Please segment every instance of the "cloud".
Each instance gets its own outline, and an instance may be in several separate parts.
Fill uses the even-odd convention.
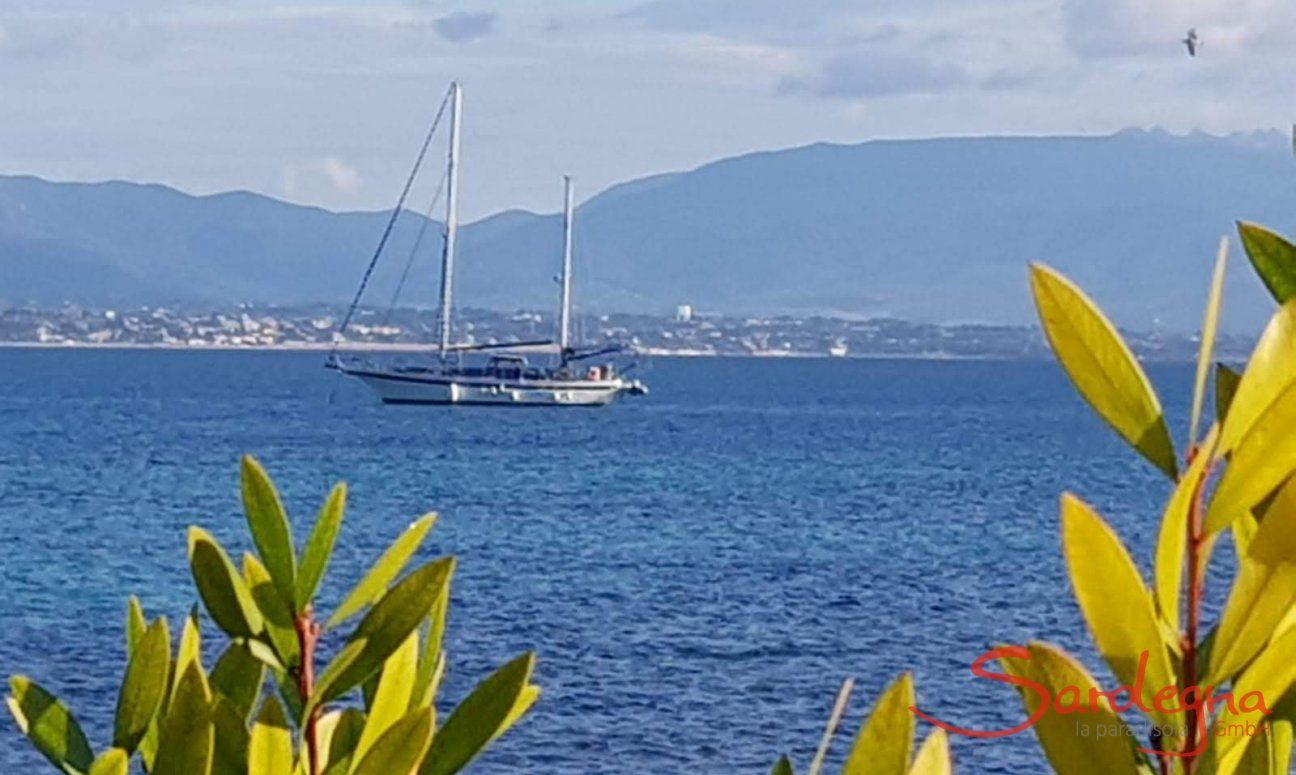
[[[356,167],[335,156],[328,156],[312,162],[287,165],[284,170],[282,186],[284,195],[296,199],[315,199],[322,193],[336,193],[349,194],[357,192],[362,187],[363,179],[361,173]]]
[[[1215,50],[1228,54],[1265,39],[1269,31],[1293,21],[1290,3],[1285,0],[1063,0],[1064,35],[1069,48],[1083,59],[1099,59],[1154,55],[1177,56],[1185,53],[1179,42],[1189,28],[1196,28],[1205,43],[1204,53]]]
[[[936,62],[907,55],[866,52],[856,52],[835,56],[827,60],[817,72],[808,76],[789,77],[780,84],[779,91],[785,93],[808,93],[823,97],[853,99],[916,93],[936,93],[948,91],[965,85],[970,81],[967,74],[960,66],[946,62]]]
[[[437,19],[433,23],[434,28],[439,35],[450,42],[467,42],[485,37],[493,31],[497,16],[496,12],[475,12],[463,11],[450,14]]]

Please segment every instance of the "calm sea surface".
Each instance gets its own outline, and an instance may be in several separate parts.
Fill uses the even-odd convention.
[[[0,673],[25,672],[70,702],[97,745],[106,745],[121,666],[124,598],[138,593],[149,611],[179,618],[196,599],[185,561],[185,527],[200,522],[239,553],[248,546],[237,494],[237,455],[258,455],[278,481],[301,535],[334,480],[351,483],[350,507],[324,598],[331,604],[411,519],[431,509],[442,514],[426,553],[459,555],[449,636],[451,668],[445,699],[457,699],[492,667],[524,649],[537,650],[543,697],[532,716],[490,750],[475,773],[764,773],[779,753],[790,752],[804,768],[844,676],[860,682],[849,716],[852,733],[869,700],[902,668],[914,669],[924,709],[966,726],[1005,728],[1022,719],[1010,688],[969,677],[968,663],[992,644],[1042,638],[1073,648],[1097,671],[1063,573],[1057,539],[1056,496],[1072,487],[1107,514],[1145,567],[1167,485],[1100,426],[1051,363],[659,359],[644,373],[653,394],[603,410],[384,408],[362,387],[320,368],[320,355],[300,353],[0,350]],[[954,740],[955,757],[963,773],[1023,773],[1043,770],[1031,735],[1001,740]],[[0,772],[45,772],[6,717],[0,725]],[[1190,367],[1151,368],[1182,436]]]

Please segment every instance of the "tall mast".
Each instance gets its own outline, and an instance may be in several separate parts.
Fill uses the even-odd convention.
[[[458,197],[458,177],[462,96],[460,84],[454,81],[451,85],[451,116],[447,176],[447,192],[445,218],[445,235],[441,274],[439,337],[439,357],[444,362],[450,343],[453,293],[454,264],[456,247]]]
[[[573,188],[570,176],[564,176],[564,242],[561,301],[560,312],[560,333],[559,342],[561,360],[566,363],[570,347],[571,298],[572,288],[573,234]]]

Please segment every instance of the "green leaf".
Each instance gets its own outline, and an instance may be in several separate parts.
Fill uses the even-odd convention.
[[[1207,468],[1213,457],[1218,437],[1218,426],[1212,426],[1198,453],[1175,487],[1166,506],[1160,527],[1155,554],[1155,571],[1156,607],[1162,619],[1172,631],[1179,632],[1180,601],[1189,516],[1199,487],[1203,486]]]
[[[915,715],[909,710],[916,702],[912,675],[906,672],[890,685],[876,702],[868,717],[857,734],[848,757],[841,770],[841,775],[904,775],[908,772],[916,725]]]
[[[1245,752],[1247,736],[1225,733],[1231,725],[1262,724],[1267,718],[1260,710],[1243,711],[1241,699],[1250,693],[1258,693],[1264,700],[1265,707],[1274,708],[1291,688],[1296,677],[1296,661],[1290,657],[1296,650],[1296,628],[1284,633],[1260,653],[1233,684],[1231,693],[1237,700],[1233,709],[1222,703],[1216,706],[1217,713],[1198,771],[1222,775],[1233,775]]]
[[[84,733],[66,705],[25,676],[13,676],[10,680],[10,695],[5,699],[19,729],[49,761],[64,772],[73,775],[83,772],[92,764],[93,754]]]
[[[1194,386],[1188,442],[1190,449],[1196,444],[1212,356],[1217,334],[1228,251],[1228,241],[1225,237],[1221,239],[1201,329],[1200,344]]]
[[[293,735],[281,706],[274,697],[270,696],[265,701],[251,732],[248,750],[248,771],[260,775],[293,775]]]
[[[353,664],[368,647],[367,639],[352,637],[333,658],[317,679],[313,692],[303,711],[303,716],[332,700],[342,696],[357,685],[344,686],[339,683],[346,675]]]
[[[395,579],[418,548],[435,521],[435,515],[429,514],[414,523],[389,547],[347,597],[328,621],[326,627],[330,629],[350,618],[381,597],[391,582]]]
[[[294,616],[275,588],[268,571],[255,556],[246,553],[243,558],[243,578],[262,618],[269,641],[280,661],[287,667],[294,667],[300,662],[300,646],[294,623]]]
[[[347,495],[346,483],[339,483],[331,491],[317,518],[303,551],[295,585],[295,610],[303,611],[311,605],[329,563],[344,514]]]
[[[445,661],[443,647],[443,642],[449,602],[450,584],[447,582],[429,615],[413,691],[411,695],[411,710],[417,707],[433,704],[437,694]]]
[[[122,749],[129,754],[135,751],[161,707],[166,694],[170,675],[170,636],[165,618],[160,618],[147,628],[129,658],[116,706],[113,737],[113,746]]]
[[[258,551],[285,606],[291,608],[294,600],[296,563],[290,525],[275,487],[262,466],[253,457],[245,455],[241,461],[241,480],[244,509],[249,528]]]
[[[128,600],[128,604],[126,624],[126,634],[127,656],[131,654],[139,641],[143,636],[148,626],[142,607],[138,598],[133,595]]]
[[[1046,688],[1050,698],[1050,707],[1032,727],[1043,750],[1056,775],[1133,775],[1139,772],[1135,737],[1108,701],[1102,699],[1091,707],[1088,702],[1091,690],[1102,690],[1080,663],[1060,649],[1044,643],[1034,642],[1027,646],[1028,658],[1004,657],[999,660],[1008,675],[1034,682]],[[1043,701],[1035,690],[1019,685],[1018,689],[1028,717],[1033,717]],[[1082,707],[1084,712],[1058,713],[1058,702],[1070,708]]]
[[[1247,434],[1238,442],[1208,506],[1205,519],[1206,533],[1214,533],[1226,527],[1240,515],[1250,510],[1271,494],[1296,468],[1296,435],[1290,431],[1296,426],[1296,381],[1274,398],[1270,405],[1252,425]]]
[[[1069,280],[1049,267],[1034,263],[1031,268],[1031,284],[1042,326],[1056,356],[1082,396],[1117,433],[1158,468],[1172,478],[1177,476],[1176,455],[1159,401],[1148,378],[1114,327],[1088,297]]]
[[[209,533],[195,526],[190,528],[188,537],[190,566],[200,596],[214,622],[231,637],[255,637],[263,630],[264,624],[260,613],[244,581],[236,571],[224,550]]]
[[[232,642],[218,659],[210,674],[210,682],[213,692],[227,700],[232,710],[243,720],[248,719],[260,693],[264,678],[265,669],[263,663],[251,654],[245,646]]]
[[[212,714],[215,736],[212,765],[212,775],[248,775],[250,736],[242,709],[235,708],[225,696],[218,695],[214,697]]]
[[[419,650],[417,630],[386,660],[378,677],[377,687],[370,705],[367,722],[363,734],[355,752],[356,759],[362,760],[383,734],[410,710],[410,699],[415,680]]]
[[[1296,299],[1285,304],[1273,315],[1257,343],[1231,401],[1227,418],[1221,427],[1220,455],[1228,455],[1251,430],[1253,426],[1279,395],[1285,391],[1296,379]]]
[[[352,775],[392,775],[412,772],[419,764],[428,750],[433,735],[433,712],[431,708],[423,708],[410,713],[389,728],[353,769]]]
[[[126,751],[118,748],[111,748],[95,759],[90,768],[87,775],[129,775],[129,756]]]
[[[429,563],[412,572],[390,589],[367,613],[349,640],[364,642],[364,646],[347,667],[338,674],[335,684],[322,697],[322,702],[326,702],[357,686],[380,669],[382,665],[410,635],[428,615],[441,593],[442,587],[448,583],[454,568],[454,558],[446,557]]]
[[[952,775],[953,768],[948,739],[946,732],[942,729],[937,728],[930,733],[920,748],[908,775]]]
[[[1234,583],[1222,613],[1204,685],[1221,685],[1251,660],[1270,638],[1296,602],[1296,478],[1287,481],[1267,510],[1239,565]]]
[[[527,652],[513,659],[484,680],[454,709],[443,727],[437,731],[430,751],[420,771],[420,775],[449,775],[460,771],[496,737],[499,731],[506,728],[515,708],[524,697],[534,665],[534,654]]]
[[[366,723],[365,715],[357,709],[349,708],[340,711],[336,711],[327,715],[321,719],[322,726],[325,719],[329,721],[326,734],[321,736],[321,748],[327,752],[327,764],[322,775],[346,775],[350,772],[354,753],[358,745]]]
[[[191,664],[179,680],[178,688],[165,717],[161,722],[157,756],[151,775],[205,775],[210,772],[213,758],[214,730],[211,715],[211,697],[203,674],[197,664]]]
[[[1257,274],[1276,301],[1281,305],[1296,296],[1296,248],[1290,242],[1271,230],[1253,223],[1239,222],[1237,226],[1245,250]]]
[[[1217,423],[1223,424],[1241,379],[1241,375],[1222,363],[1217,363],[1215,374],[1215,404]]]
[[[1062,496],[1061,512],[1063,548],[1076,597],[1099,651],[1124,686],[1142,686],[1143,707],[1154,708],[1153,696],[1160,689],[1177,685],[1152,599],[1143,583],[1138,570],[1113,530],[1081,500],[1068,493]],[[1168,727],[1177,720],[1163,713],[1154,713],[1154,722]],[[1146,653],[1148,663],[1144,675],[1139,675],[1139,660]]]
[[[177,652],[173,675],[178,676],[183,676],[191,665],[196,665],[201,673],[203,669],[201,662],[201,635],[195,611],[185,619]],[[178,687],[178,682],[172,689],[170,700],[174,698],[174,694]]]
[[[785,755],[777,761],[771,770],[770,775],[795,775],[790,759]]]

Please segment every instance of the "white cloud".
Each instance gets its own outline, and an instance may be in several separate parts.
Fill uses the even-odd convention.
[[[311,162],[290,164],[285,167],[282,182],[282,194],[291,199],[310,201],[319,198],[321,194],[339,193],[344,194],[354,194],[362,188],[363,180],[360,171],[354,166],[334,156],[328,156]]]
[[[482,12],[460,11],[436,19],[433,23],[435,30],[445,39],[454,42],[466,42],[479,39],[488,35],[493,31],[498,15],[493,12]]]
[[[968,74],[959,66],[949,62],[932,61],[912,56],[863,50],[831,57],[821,67],[819,71],[808,76],[792,77],[782,83],[779,90],[791,93],[809,93],[824,97],[853,99],[917,93],[940,93],[964,86],[969,82]]]

